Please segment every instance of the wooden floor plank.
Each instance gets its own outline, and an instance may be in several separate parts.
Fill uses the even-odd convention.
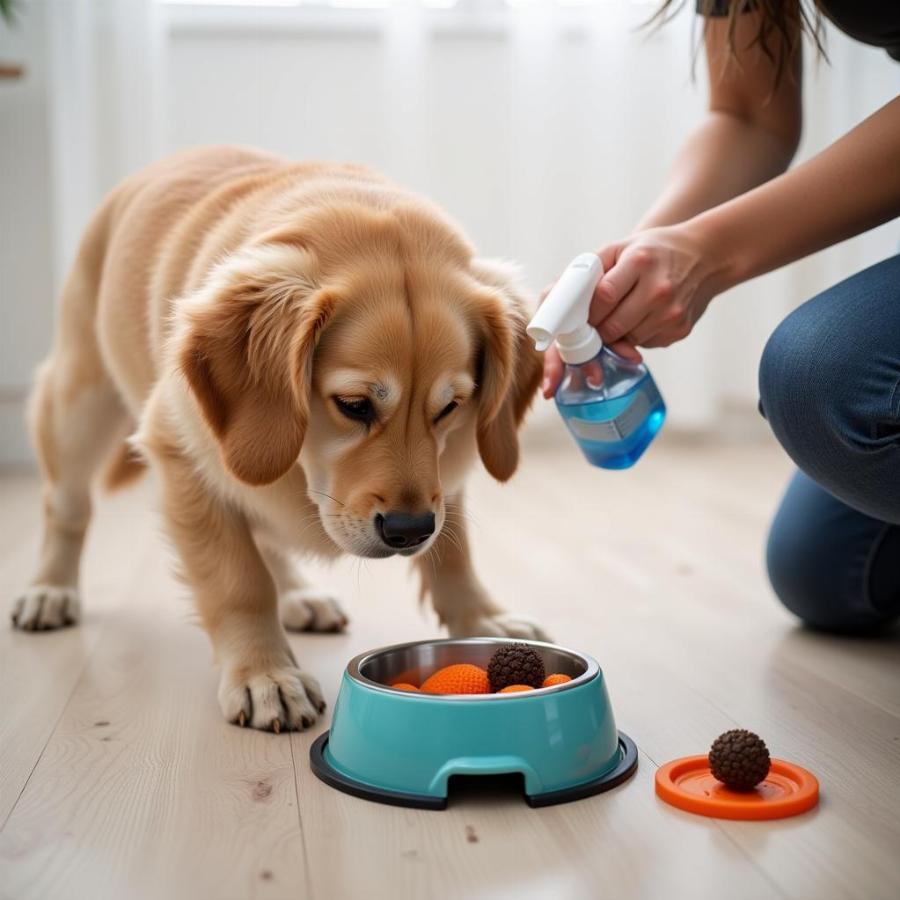
[[[316,824],[306,835],[315,896],[340,898],[409,896],[423,898],[516,896],[526,898],[615,896],[619,897],[716,896],[754,897],[773,896],[772,888],[753,863],[710,822],[688,831],[666,816],[659,816],[652,793],[652,766],[645,758],[632,782],[600,797],[560,807],[528,809],[518,795],[472,792],[453,798],[447,811],[433,812],[385,807],[334,792],[316,780],[310,771],[298,768],[301,795],[307,799],[303,818]],[[716,853],[708,853],[711,841],[716,845]]]
[[[4,514],[0,514],[0,633],[0,659],[2,663],[0,682],[0,780],[0,828],[8,817],[60,717],[103,627],[103,618],[92,613],[81,628],[38,634],[24,634],[8,627],[8,610],[14,599],[28,583],[36,562],[40,538],[40,497],[35,478],[17,474],[1,477]]]
[[[215,678],[206,636],[170,612],[155,615],[139,610],[114,612],[63,716],[0,839],[0,879],[15,898],[74,897],[282,897],[297,889],[302,897],[306,875],[290,742],[277,736],[235,729],[222,720],[215,702]],[[143,572],[144,590],[173,586],[151,576],[152,567]]]
[[[760,561],[734,567],[733,584],[718,588],[717,562],[707,563],[708,552],[688,561],[703,580],[674,578],[678,564],[668,542],[658,540],[650,553],[638,553],[644,522],[618,497],[609,500],[617,515],[614,528],[591,530],[585,502],[561,476],[552,485],[567,526],[566,586],[554,600],[561,622],[578,623],[578,647],[595,647],[614,686],[620,719],[647,753],[660,762],[676,756],[702,751],[718,731],[738,724],[758,728],[780,754],[811,767],[824,780],[826,801],[807,829],[794,822],[764,826],[786,836],[769,844],[755,840],[761,829],[756,823],[722,826],[790,896],[891,896],[900,891],[900,871],[892,850],[900,841],[898,826],[900,751],[900,721],[890,712],[839,685],[841,668],[828,657],[840,642],[826,637],[817,645],[807,636],[806,664],[793,660],[794,629],[784,630],[784,618],[769,600]],[[535,483],[527,501],[514,500],[507,514],[520,520],[518,555],[522,591],[540,581],[540,558],[545,538],[529,529],[529,503],[542,501]],[[740,522],[732,516],[711,545],[717,555],[760,539],[758,523],[741,533]],[[706,530],[702,520],[716,518],[695,489],[693,518],[680,524],[681,546],[690,546]],[[884,694],[897,685],[894,666],[870,667]],[[675,524],[663,521],[671,496],[656,508],[654,534],[666,534]],[[896,648],[895,634],[869,643],[882,658]],[[681,460],[681,490],[700,476]],[[820,679],[807,664],[817,656],[833,680]],[[611,568],[619,583],[612,595],[602,590]],[[498,565],[505,548],[490,544],[489,555]],[[597,555],[592,542],[604,542],[607,552]],[[508,572],[515,571],[509,553],[503,564]],[[851,855],[860,865],[847,866]],[[581,601],[594,593],[596,602]]]
[[[443,812],[398,809],[343,795],[319,782],[306,766],[298,766],[299,795],[303,798],[306,839],[314,896],[335,898],[408,896],[422,898],[515,896],[593,898],[614,887],[615,897],[693,896],[698,898],[728,896],[755,898],[780,895],[754,861],[710,820],[697,820],[688,830],[675,818],[659,812],[652,786],[654,763],[644,756],[634,779],[620,788],[596,798],[562,806],[532,810],[518,794],[467,792]],[[330,685],[337,681],[345,663],[322,641],[306,641],[305,660]],[[297,758],[306,758],[314,735],[293,735]],[[390,620],[405,620],[409,614],[398,605]],[[403,637],[411,639],[429,637],[428,628]],[[710,841],[716,845],[715,853],[709,854]],[[698,875],[697,859],[704,860]]]
[[[168,573],[168,553],[155,535],[151,484],[102,504],[86,563],[87,627],[53,636],[0,635],[0,698],[11,705],[0,721],[0,802],[13,810],[0,837],[0,897],[397,897],[690,897],[885,898],[900,895],[900,778],[900,671],[896,632],[876,641],[844,641],[799,630],[770,593],[762,566],[764,530],[791,469],[778,448],[698,445],[664,440],[629,473],[590,470],[569,445],[530,448],[514,483],[500,487],[481,472],[472,481],[470,519],[477,568],[494,596],[508,607],[537,615],[559,642],[593,653],[603,664],[619,726],[638,742],[642,762],[636,779],[600,798],[534,811],[513,793],[468,789],[442,813],[396,809],[348,797],[317,782],[306,759],[314,733],[279,737],[238,730],[219,720],[209,642],[191,623],[190,603]],[[725,823],[688,815],[663,804],[652,793],[655,764],[704,749],[717,733],[735,725],[755,728],[776,753],[812,768],[822,779],[823,805],[813,814],[779,823]],[[436,618],[416,605],[417,584],[403,560],[306,567],[343,596],[352,620],[348,634],[291,637],[299,661],[319,678],[332,705],[342,669],[353,655],[376,646],[437,635]],[[12,502],[0,509],[0,582],[8,592],[26,577],[35,540],[35,481],[21,478],[0,485]]]

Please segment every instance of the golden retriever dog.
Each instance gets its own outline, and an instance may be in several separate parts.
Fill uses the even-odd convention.
[[[251,149],[221,147],[191,150],[149,167],[116,187],[92,219],[64,289],[51,355],[38,371],[31,409],[32,430],[44,477],[45,532],[40,562],[32,584],[14,604],[13,625],[32,632],[77,623],[79,560],[91,509],[91,479],[105,462],[110,482],[122,482],[143,464],[128,453],[135,446],[157,474],[165,522],[221,669],[219,703],[228,721],[278,731],[309,727],[325,707],[316,679],[300,669],[283,630],[336,631],[347,623],[337,602],[308,584],[294,567],[293,555],[384,557],[398,554],[414,558],[438,617],[452,636],[487,635],[544,638],[533,622],[504,613],[487,595],[471,566],[462,510],[464,477],[478,455],[493,477],[505,482],[518,466],[517,429],[540,381],[541,362],[525,336],[526,310],[511,272],[500,264],[479,260],[460,230],[431,205],[360,166],[294,163]]]

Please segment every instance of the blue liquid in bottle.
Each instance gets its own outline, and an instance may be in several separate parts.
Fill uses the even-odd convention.
[[[623,469],[631,467],[644,452],[662,426],[667,411],[655,382],[644,364],[630,362],[604,347],[594,358],[580,365],[567,365],[564,377],[555,395],[556,404],[571,433],[592,465],[608,469]]]

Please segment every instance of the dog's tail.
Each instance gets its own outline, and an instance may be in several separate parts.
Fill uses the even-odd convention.
[[[145,460],[129,441],[122,441],[111,455],[105,467],[102,478],[104,488],[109,492],[113,492],[130,484],[143,475],[147,467]]]

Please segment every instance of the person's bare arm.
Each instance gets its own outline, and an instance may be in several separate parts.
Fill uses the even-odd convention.
[[[684,223],[684,228],[702,244],[708,257],[719,259],[718,291],[787,264],[877,226],[900,215],[900,95],[819,154],[791,171],[735,200],[725,203]]]
[[[677,225],[649,229],[603,251],[607,272],[596,288],[591,317],[604,340],[648,347],[666,346],[687,336],[713,297],[739,283],[796,260],[869,229],[900,215],[900,100],[899,96],[808,162],[751,191]]]
[[[680,149],[661,195],[639,221],[635,234],[656,227],[678,223],[753,188],[786,170],[799,143],[802,120],[799,57],[776,86],[775,65],[759,48],[750,46],[759,26],[758,13],[748,11],[739,18],[735,37],[736,57],[731,58],[727,37],[727,22],[723,19],[710,19],[705,26],[704,45],[709,81],[708,113]],[[545,354],[544,396],[551,396],[562,377],[563,365],[554,347]],[[608,342],[622,355],[639,361],[640,353],[626,340]],[[599,252],[606,270],[614,266],[616,249],[624,244],[612,244]],[[592,324],[598,324],[611,308],[597,299]]]
[[[731,59],[727,37],[727,19],[710,18],[705,25],[704,44],[709,86],[708,112],[683,144],[672,166],[664,190],[639,222],[636,231],[679,222],[739,195],[784,172],[790,164],[798,145],[802,128],[801,61],[799,53],[791,69],[775,85],[775,65],[758,47],[750,47],[759,26],[758,13],[749,12],[741,15],[736,24],[735,44],[738,54]]]

